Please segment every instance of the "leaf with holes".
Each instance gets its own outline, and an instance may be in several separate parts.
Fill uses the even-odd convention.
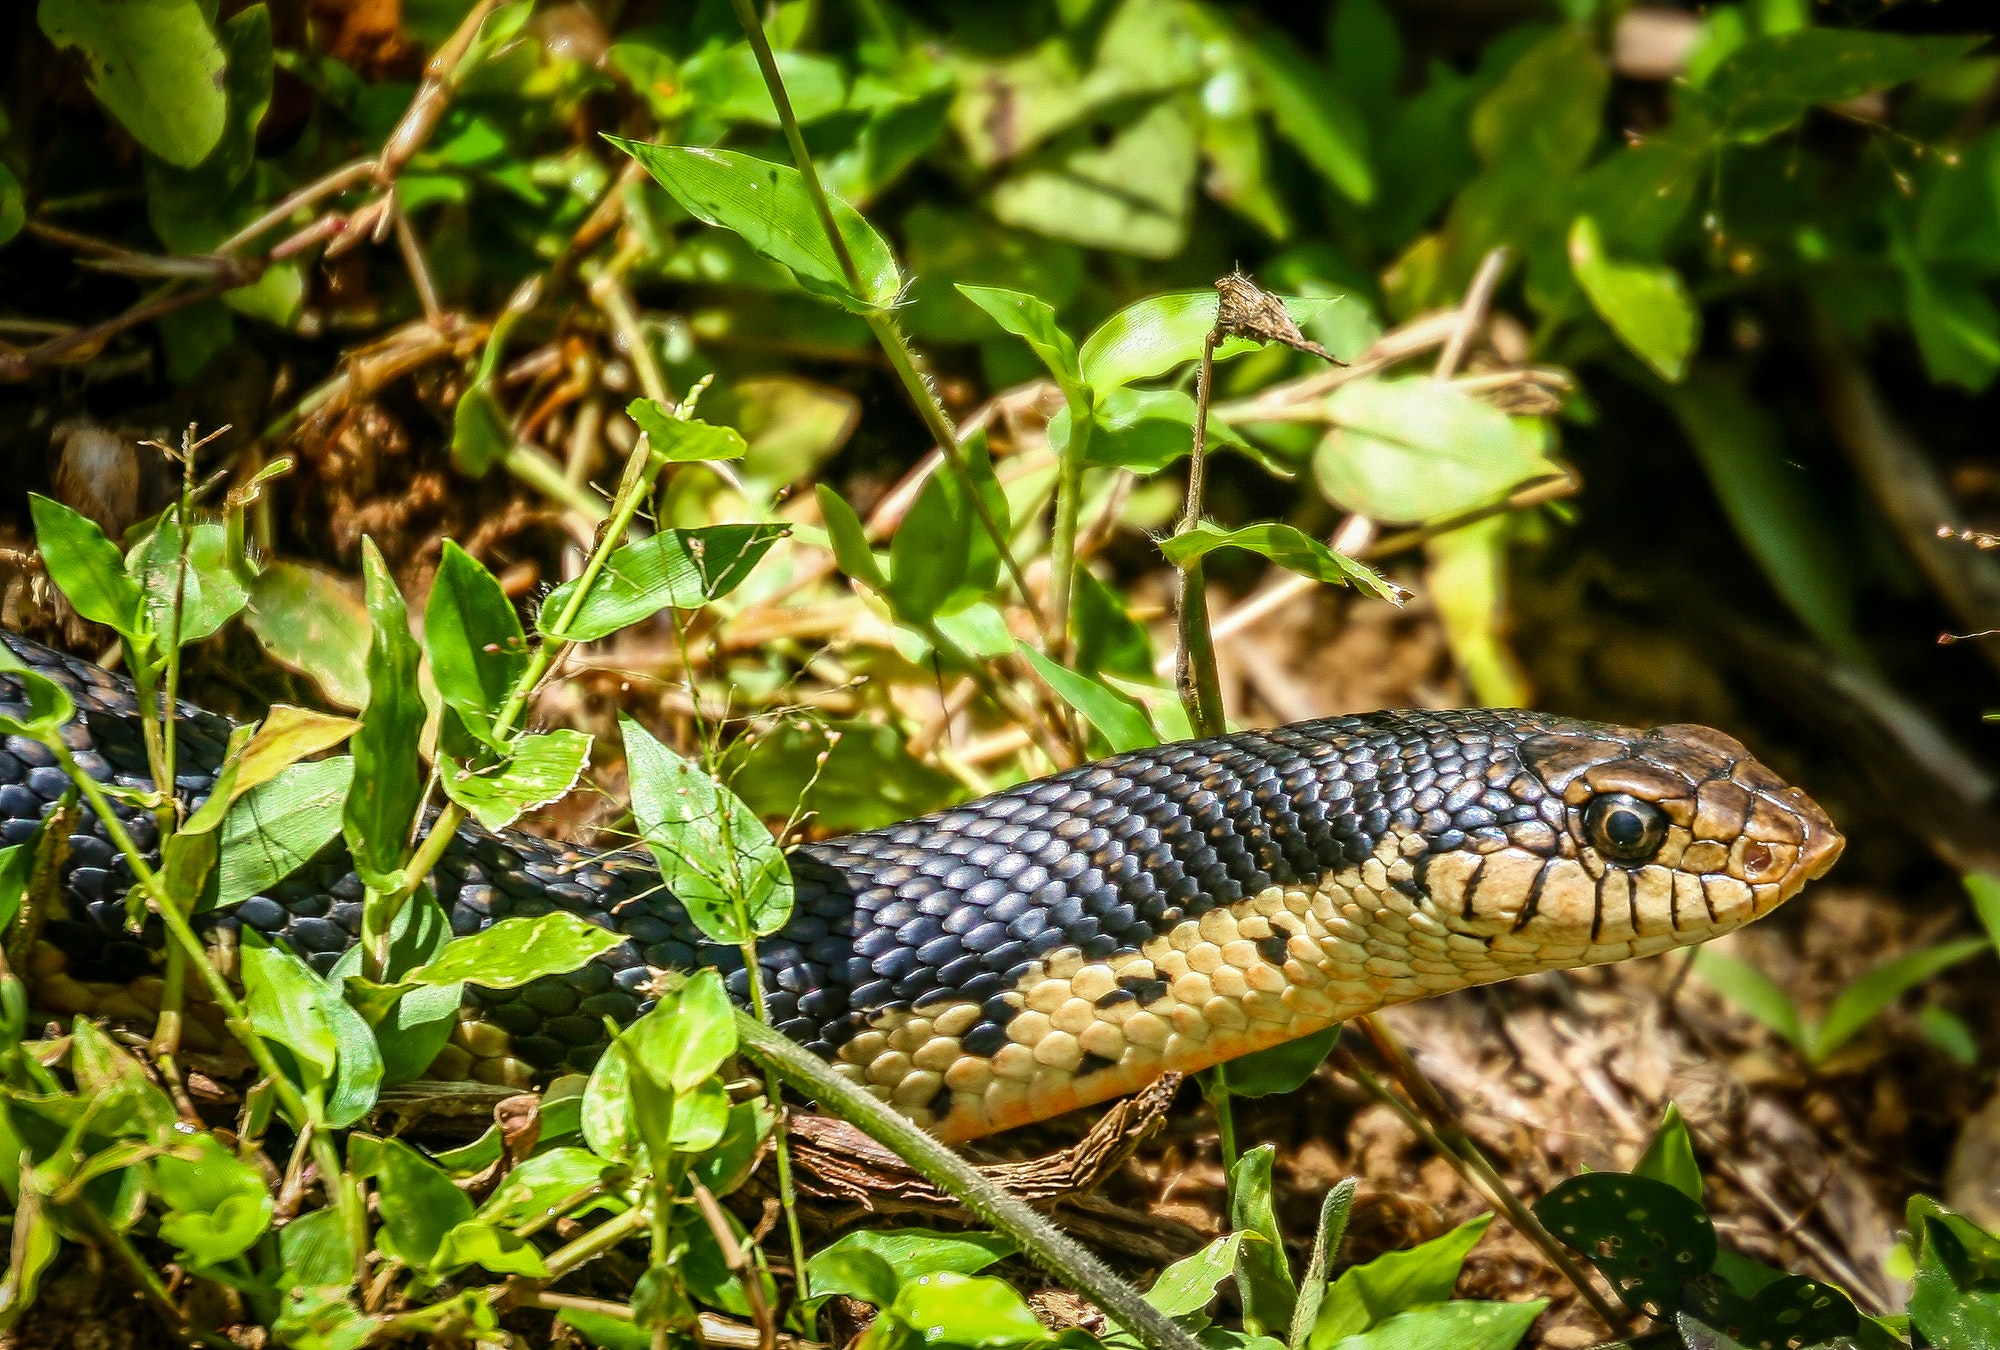
[[[1700,1205],[1666,1182],[1617,1173],[1599,1173],[1570,1178],[1534,1205],[1534,1212],[1556,1235],[1581,1252],[1604,1274],[1627,1306],[1659,1318],[1681,1308],[1684,1283],[1713,1269],[1718,1248],[1714,1227]]]
[[[1750,1350],[1788,1350],[1792,1347],[1817,1345],[1854,1334],[1860,1317],[1852,1302],[1837,1288],[1797,1275],[1785,1275],[1747,1297],[1731,1289],[1719,1278],[1697,1279],[1686,1284],[1683,1317],[1691,1317]]]

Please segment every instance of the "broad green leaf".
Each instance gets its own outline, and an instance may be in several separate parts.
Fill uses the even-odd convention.
[[[1314,63],[1280,27],[1263,27],[1245,46],[1259,90],[1277,128],[1324,179],[1354,203],[1367,204],[1375,197],[1375,176],[1370,161],[1366,123],[1341,86]]]
[[[1218,1065],[1217,1069],[1232,1096],[1252,1098],[1289,1093],[1296,1090],[1312,1077],[1330,1054],[1340,1034],[1340,1027],[1336,1025]]]
[[[1330,1190],[1323,1199],[1314,1244],[1307,1268],[1299,1284],[1298,1297],[1286,1342],[1288,1350],[1306,1350],[1327,1290],[1330,1265],[1337,1255],[1347,1225],[1358,1183],[1356,1178],[1348,1177]]]
[[[363,560],[372,630],[368,661],[370,698],[352,742],[355,771],[343,817],[343,833],[363,879],[388,877],[398,871],[424,785],[417,748],[426,713],[417,686],[420,649],[410,632],[406,606],[373,539],[364,539]]]
[[[283,1046],[294,1058],[310,1091],[323,1086],[334,1077],[340,1046],[319,1005],[319,978],[301,961],[287,950],[272,945],[246,926],[239,955],[249,1018],[256,1033]]]
[[[269,782],[300,761],[344,743],[359,727],[357,721],[286,704],[273,704],[243,749],[230,788],[232,801],[255,788]]]
[[[1268,523],[1227,531],[1204,520],[1191,529],[1163,540],[1160,547],[1170,562],[1182,567],[1220,548],[1241,548],[1258,554],[1294,572],[1331,584],[1348,584],[1370,595],[1400,603],[1407,595],[1370,568],[1334,552],[1322,542],[1289,525]]]
[[[454,408],[450,449],[453,467],[468,477],[479,478],[504,461],[514,446],[515,439],[509,417],[488,383],[477,380],[464,390]]]
[[[25,1311],[34,1304],[41,1277],[56,1257],[62,1245],[61,1236],[46,1212],[46,1203],[38,1186],[24,1183],[19,1189],[18,1199],[12,1219],[9,1262],[4,1278],[0,1278],[0,1327],[10,1326]]]
[[[1785,991],[1756,967],[1741,959],[1704,946],[1695,957],[1695,970],[1717,990],[1744,1012],[1805,1054],[1809,1043],[1804,1024],[1796,1006]]]
[[[1140,679],[1152,679],[1154,659],[1151,641],[1145,627],[1132,618],[1120,593],[1087,569],[1079,569],[1076,576],[1075,597],[1071,618],[1071,637],[1077,670],[1094,674],[1102,672]]]
[[[160,1235],[180,1248],[186,1259],[198,1266],[213,1267],[244,1254],[267,1230],[273,1210],[273,1201],[260,1174],[222,1147],[213,1135],[196,1133],[177,1138],[170,1151],[155,1159],[153,1169],[160,1196],[172,1210],[160,1221]]]
[[[246,606],[248,589],[231,561],[226,528],[221,521],[197,521],[188,542],[185,574],[181,567],[182,532],[176,519],[167,517],[127,555],[126,569],[142,588],[151,626],[164,647],[174,634],[173,611],[177,588],[181,597],[179,643],[189,645],[213,634]]]
[[[726,750],[720,774],[759,817],[785,819],[797,811],[808,812],[817,827],[841,833],[878,828],[932,812],[958,799],[964,790],[957,780],[909,754],[903,735],[894,727],[857,718],[827,722],[788,718],[754,736],[735,739]]]
[[[808,1260],[809,1285],[812,1297],[843,1295],[886,1309],[894,1303],[900,1287],[900,1279],[893,1264],[877,1252],[848,1243],[848,1239],[861,1234],[850,1234]]]
[[[1703,1178],[1693,1152],[1691,1137],[1677,1106],[1669,1101],[1662,1120],[1643,1155],[1633,1170],[1633,1174],[1669,1184],[1699,1205],[1703,1197]]]
[[[43,32],[57,48],[78,50],[93,94],[143,147],[172,164],[190,168],[207,157],[224,135],[227,105],[224,87],[225,55],[199,0],[41,0],[37,16]]]
[[[780,524],[733,524],[685,530],[665,530],[638,542],[622,546],[610,554],[573,621],[565,628],[559,622],[582,578],[558,586],[541,605],[539,625],[545,636],[566,641],[594,641],[649,618],[666,608],[695,609],[735,589],[790,527]]]
[[[1199,152],[1192,91],[1160,96],[1104,127],[1109,139],[1076,139],[1026,161],[1024,168],[999,182],[988,195],[990,210],[1001,223],[1078,244],[1156,259],[1174,258],[1186,245]]]
[[[232,804],[220,832],[214,908],[225,908],[266,890],[303,865],[340,834],[345,803],[354,773],[354,758],[343,756],[310,763],[295,764],[245,793]]]
[[[5,930],[19,911],[21,901],[32,876],[36,850],[35,840],[32,835],[28,841],[0,849],[0,930]]]
[[[28,666],[0,641],[0,670],[18,682],[27,700],[26,716],[21,718],[0,713],[0,734],[22,735],[46,744],[75,716],[75,703],[66,688]]]
[[[1237,1253],[1236,1282],[1243,1305],[1244,1330],[1251,1335],[1286,1334],[1291,1325],[1298,1295],[1272,1204],[1271,1169],[1275,1148],[1267,1143],[1242,1154],[1232,1172],[1230,1188],[1230,1229],[1247,1237]]]
[[[1718,1246],[1713,1225],[1700,1204],[1666,1182],[1620,1173],[1592,1173],[1566,1180],[1532,1206],[1537,1217],[1565,1242],[1586,1255],[1630,1308],[1656,1318],[1670,1315],[1682,1306],[1687,1281],[1712,1270]]]
[[[1953,965],[1992,949],[1987,939],[1967,937],[1908,953],[1869,970],[1839,993],[1810,1037],[1809,1057],[1816,1063],[1826,1060],[1899,997]]]
[[[1478,1217],[1434,1239],[1405,1250],[1393,1251],[1343,1272],[1325,1296],[1308,1342],[1313,1350],[1326,1350],[1349,1336],[1356,1335],[1418,1305],[1448,1301],[1467,1255],[1483,1236],[1493,1217],[1489,1214]]]
[[[1098,396],[1133,382],[1156,377],[1198,358],[1218,316],[1219,297],[1213,289],[1162,294],[1138,301],[1112,315],[1083,343],[1077,358],[1083,379]],[[1292,320],[1303,329],[1324,310],[1344,304],[1345,296],[1305,298],[1279,296]],[[1216,347],[1215,357],[1219,360],[1257,349],[1262,344],[1231,337]]]
[[[806,290],[862,315],[887,310],[896,303],[903,281],[892,250],[861,215],[836,198],[829,200],[833,216],[859,278],[859,290],[851,285],[816,215],[804,180],[796,169],[733,151],[652,145],[616,137],[606,138],[633,157],[690,213],[707,224],[736,231],[759,254],[788,268]]]
[[[8,166],[0,162],[0,245],[6,244],[19,232],[26,222],[26,207],[24,190],[18,178]]]
[[[680,81],[690,106],[704,116],[722,122],[746,121],[773,128],[780,126],[778,114],[754,54],[745,41],[725,46],[712,46],[694,54],[681,68]],[[805,126],[841,110],[846,100],[845,80],[839,63],[825,56],[781,48],[772,53],[797,122]]]
[[[943,1232],[920,1228],[850,1231],[810,1258],[807,1268],[813,1298],[836,1292],[874,1302],[862,1288],[843,1287],[852,1283],[848,1258],[857,1252],[871,1255],[888,1264],[896,1279],[887,1292],[891,1301],[898,1283],[941,1272],[971,1276],[1014,1253],[1014,1243],[998,1234],[982,1232]]]
[[[529,660],[525,636],[514,606],[491,573],[451,539],[446,539],[424,615],[424,646],[439,695],[445,705],[458,713],[468,730],[499,751],[508,748],[493,730],[494,719],[510,697]]]
[[[1115,388],[1096,401],[1080,457],[1083,463],[1125,468],[1141,474],[1154,474],[1191,452],[1195,402],[1189,394],[1175,389],[1135,389]],[[1246,453],[1269,468],[1277,467],[1225,422],[1210,415],[1207,448],[1229,447]],[[1074,414],[1066,407],[1049,424],[1050,443],[1065,451],[1073,439]]]
[[[1746,1345],[1850,1345],[1859,1323],[1858,1312],[1842,1290],[1799,1276],[1773,1272],[1774,1277],[1747,1297],[1723,1280],[1694,1279],[1685,1283],[1686,1306],[1678,1315],[1683,1328],[1691,1318],[1709,1330],[1688,1338],[1691,1346],[1701,1347],[1704,1336],[1721,1337],[1713,1328],[1728,1328],[1728,1337]]]
[[[1702,103],[1736,141],[1759,142],[1795,123],[1809,107],[1839,103],[1876,90],[1890,88],[1965,56],[1984,40],[1978,37],[1916,37],[1829,27],[1810,27],[1746,42],[1722,61],[1702,87]]]
[[[345,579],[323,569],[280,559],[269,561],[252,583],[244,620],[269,655],[282,665],[310,676],[333,705],[348,709],[364,708],[369,694],[367,666],[370,632],[367,610]]]
[[[1482,163],[1507,166],[1508,173],[1521,176],[1533,191],[1544,193],[1556,182],[1583,167],[1602,131],[1603,105],[1611,75],[1598,51],[1596,38],[1586,24],[1556,26],[1515,60],[1502,78],[1475,106],[1468,129]]]
[[[81,617],[101,623],[132,640],[140,632],[145,601],[139,584],[126,574],[124,559],[95,523],[61,503],[34,493],[28,494],[37,546],[49,575]]]
[[[1068,705],[1087,719],[1117,753],[1146,748],[1158,743],[1143,710],[1088,675],[1065,668],[1024,642],[1017,642],[1018,650]]]
[[[344,1230],[344,1217],[337,1209],[314,1209],[299,1216],[281,1230],[278,1236],[283,1282],[287,1287],[302,1288],[349,1281],[353,1274],[353,1258]]]
[[[681,419],[650,398],[638,398],[628,405],[626,412],[648,437],[651,454],[658,460],[669,463],[734,460],[744,458],[750,449],[741,433],[730,427],[716,426],[697,419]]]
[[[899,618],[921,627],[943,613],[954,613],[990,593],[999,581],[1000,555],[960,474],[941,463],[924,483],[891,542],[888,597]],[[1003,537],[1009,531],[1008,502],[994,475],[983,432],[974,431],[960,448],[969,478]]]
[[[609,1046],[593,1068],[586,1085],[579,1117],[580,1131],[591,1152],[611,1162],[630,1162],[637,1156],[641,1141],[634,1119],[634,1100],[630,1086],[631,1072],[625,1042],[622,1036]]]
[[[1339,1350],[1514,1350],[1548,1304],[1546,1297],[1520,1302],[1462,1300],[1428,1305],[1402,1312],[1363,1333],[1338,1341]]]
[[[1044,1342],[1051,1338],[1017,1291],[1000,1279],[983,1276],[967,1276],[946,1271],[903,1280],[887,1314],[912,1331],[920,1343],[972,1348],[1014,1346]]]
[[[1427,376],[1359,378],[1340,387],[1327,401],[1326,412],[1336,424],[1314,454],[1314,473],[1324,493],[1337,504],[1385,522],[1416,523],[1441,519],[1497,501],[1522,483],[1558,471],[1546,457],[1539,435],[1525,434],[1506,414],[1490,404]]]
[[[461,982],[489,989],[515,988],[542,977],[570,972],[619,945],[623,937],[559,909],[533,918],[505,918],[473,935],[452,939],[434,960],[406,974],[405,980],[441,986]]]
[[[1233,1275],[1245,1236],[1240,1233],[1231,1233],[1212,1241],[1200,1251],[1171,1265],[1161,1272],[1146,1295],[1146,1301],[1159,1311],[1196,1330],[1207,1325],[1206,1312],[1222,1282]]]
[[[437,1244],[430,1260],[430,1269],[441,1276],[475,1265],[495,1274],[523,1276],[529,1278],[547,1278],[550,1273],[538,1249],[517,1234],[487,1223],[468,1220],[451,1227]]]
[[[1025,340],[1057,381],[1073,409],[1088,406],[1089,391],[1083,382],[1074,341],[1059,327],[1053,307],[1036,296],[1005,288],[959,284],[956,289],[1008,332]]]
[[[1698,335],[1698,315],[1678,272],[1674,268],[1615,261],[1607,256],[1598,225],[1590,216],[1578,216],[1570,229],[1568,244],[1571,266],[1592,305],[1617,336],[1663,379],[1672,382],[1680,380]]]
[[[500,765],[474,768],[447,761],[439,775],[447,796],[471,813],[487,830],[503,830],[528,810],[559,800],[573,788],[588,761],[592,737],[574,729],[560,728],[547,732],[521,734],[514,742],[511,755]]]
[[[822,483],[815,489],[836,560],[844,573],[880,594],[887,594],[888,579],[868,542],[864,527],[851,506],[829,485]]]
[[[1973,277],[1940,275],[1915,257],[1898,257],[1904,280],[1905,310],[1928,373],[1934,382],[1956,384],[1974,393],[1985,389],[2000,369],[2000,312]]]
[[[662,994],[655,1008],[626,1029],[620,1040],[648,1075],[679,1093],[694,1092],[737,1052],[734,1010],[720,974],[711,968],[697,971],[678,987]]]
[[[514,1166],[477,1211],[479,1221],[501,1227],[515,1227],[542,1216],[603,1183],[609,1173],[606,1162],[588,1150],[572,1147],[545,1148]],[[495,1158],[500,1142],[496,1134]]]
[[[1979,1061],[1979,1043],[1977,1035],[1966,1021],[1954,1011],[1940,1003],[1928,1003],[1918,1011],[1918,1026],[1925,1039],[1963,1069],[1975,1068]]]
[[[658,742],[636,722],[620,715],[631,784],[632,807],[645,843],[661,867],[662,883],[686,908],[698,927],[713,941],[735,944],[778,931],[790,917],[794,888],[782,853],[761,819],[710,775]]]
[[[401,1140],[377,1140],[374,1167],[362,1172],[377,1181],[376,1193],[382,1225],[376,1238],[385,1255],[395,1257],[418,1269],[430,1269],[447,1234],[473,1219],[472,1203],[444,1171]],[[358,1172],[364,1169],[351,1162]]]

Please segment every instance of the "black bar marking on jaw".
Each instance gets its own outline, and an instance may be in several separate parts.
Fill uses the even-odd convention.
[[[1462,889],[1462,902],[1461,919],[1471,921],[1475,915],[1474,899],[1487,855],[1477,854],[1473,868],[1466,876]]]
[[[1528,897],[1521,914],[1511,930],[1518,933],[1534,918],[1538,911],[1539,903],[1551,863],[1546,860],[1537,871],[1530,885]]]

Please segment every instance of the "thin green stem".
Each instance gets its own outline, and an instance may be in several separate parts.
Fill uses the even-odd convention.
[[[1090,1299],[1151,1350],[1196,1350],[1197,1344],[1187,1332],[1144,1300],[1138,1290],[1120,1280],[1096,1257],[1016,1197],[996,1186],[949,1149],[837,1074],[809,1052],[743,1012],[736,1013],[739,1041],[745,1053],[898,1155],[923,1176],[956,1197],[973,1214],[1013,1240],[1022,1251],[1082,1295]]]
[[[651,1221],[646,1206],[635,1206],[623,1213],[597,1226],[548,1256],[545,1262],[550,1279],[556,1279],[600,1256],[619,1243],[642,1232]]]
[[[954,427],[928,382],[916,368],[914,354],[891,316],[876,310],[866,316],[867,323],[955,475],[959,478],[984,528],[994,542],[1002,562],[1026,602],[1032,606],[1032,595],[1006,536],[973,481]],[[815,214],[837,260],[851,293],[859,299],[868,293],[808,149],[766,35],[751,0],[732,0],[732,5],[754,53]]]
[[[1066,665],[1074,579],[1082,481],[1082,460],[1090,432],[1090,409],[1078,409],[1073,403],[1071,441],[1061,457],[1056,483],[1053,525],[1050,542],[1050,570],[1047,615],[1044,630],[1044,646],[1051,660]]]
[[[1197,558],[1179,569],[1177,686],[1197,736],[1210,737],[1223,734],[1226,727],[1205,592],[1204,568]],[[1205,485],[1207,409],[1211,392],[1216,335],[1211,332],[1204,344],[1197,377],[1196,401],[1187,493],[1179,533],[1190,533],[1200,523]]]

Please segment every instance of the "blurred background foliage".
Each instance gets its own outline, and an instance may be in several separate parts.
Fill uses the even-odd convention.
[[[29,560],[25,492],[49,491],[119,535],[164,504],[173,476],[136,443],[192,422],[233,427],[211,453],[237,485],[289,458],[254,507],[248,630],[216,638],[194,684],[211,702],[360,704],[358,550],[373,534],[413,599],[425,593],[446,535],[486,562],[524,606],[575,571],[636,433],[627,403],[687,397],[749,445],[735,471],[680,465],[655,504],[657,526],[782,518],[795,528],[748,584],[692,632],[668,624],[597,651],[541,715],[603,729],[614,705],[638,707],[686,746],[719,713],[748,720],[723,762],[754,806],[785,819],[804,793],[822,830],[875,826],[1108,746],[1015,645],[1030,641],[1140,716],[1141,733],[1174,734],[1168,577],[1154,540],[1179,514],[1194,392],[1187,351],[1106,378],[1085,440],[1036,352],[958,288],[1001,287],[1039,297],[1091,363],[1140,299],[1204,290],[1236,268],[1290,300],[1308,335],[1350,366],[1272,344],[1217,366],[1206,510],[1225,527],[1279,521],[1374,563],[1417,596],[1407,608],[1272,577],[1254,551],[1219,554],[1210,567],[1230,716],[1253,723],[1394,703],[1526,703],[1640,723],[1693,719],[1728,727],[1829,803],[1856,840],[1844,869],[1911,944],[1970,923],[1953,874],[1996,863],[1993,807],[2000,592],[1994,378],[2000,371],[2000,70],[1984,5],[1751,0],[1702,6],[1393,0],[1225,5],[1175,0],[794,0],[761,8],[804,138],[830,189],[865,214],[901,261],[897,318],[946,411],[987,436],[1020,585],[1008,578],[926,458],[934,440],[863,316],[727,230],[707,227],[602,136],[791,159],[770,97],[729,4],[430,0],[44,0],[7,8],[0,146],[0,433],[7,623],[75,644],[90,639]],[[2000,1060],[1994,1010],[1950,988],[1924,1004],[1925,1053],[1965,1069],[1904,1161],[1933,1185]],[[837,578],[813,484],[831,485],[889,555],[882,597]],[[1085,444],[1073,608],[1050,626],[1051,506],[1067,446]],[[549,822],[573,830],[617,819],[590,797]]]

